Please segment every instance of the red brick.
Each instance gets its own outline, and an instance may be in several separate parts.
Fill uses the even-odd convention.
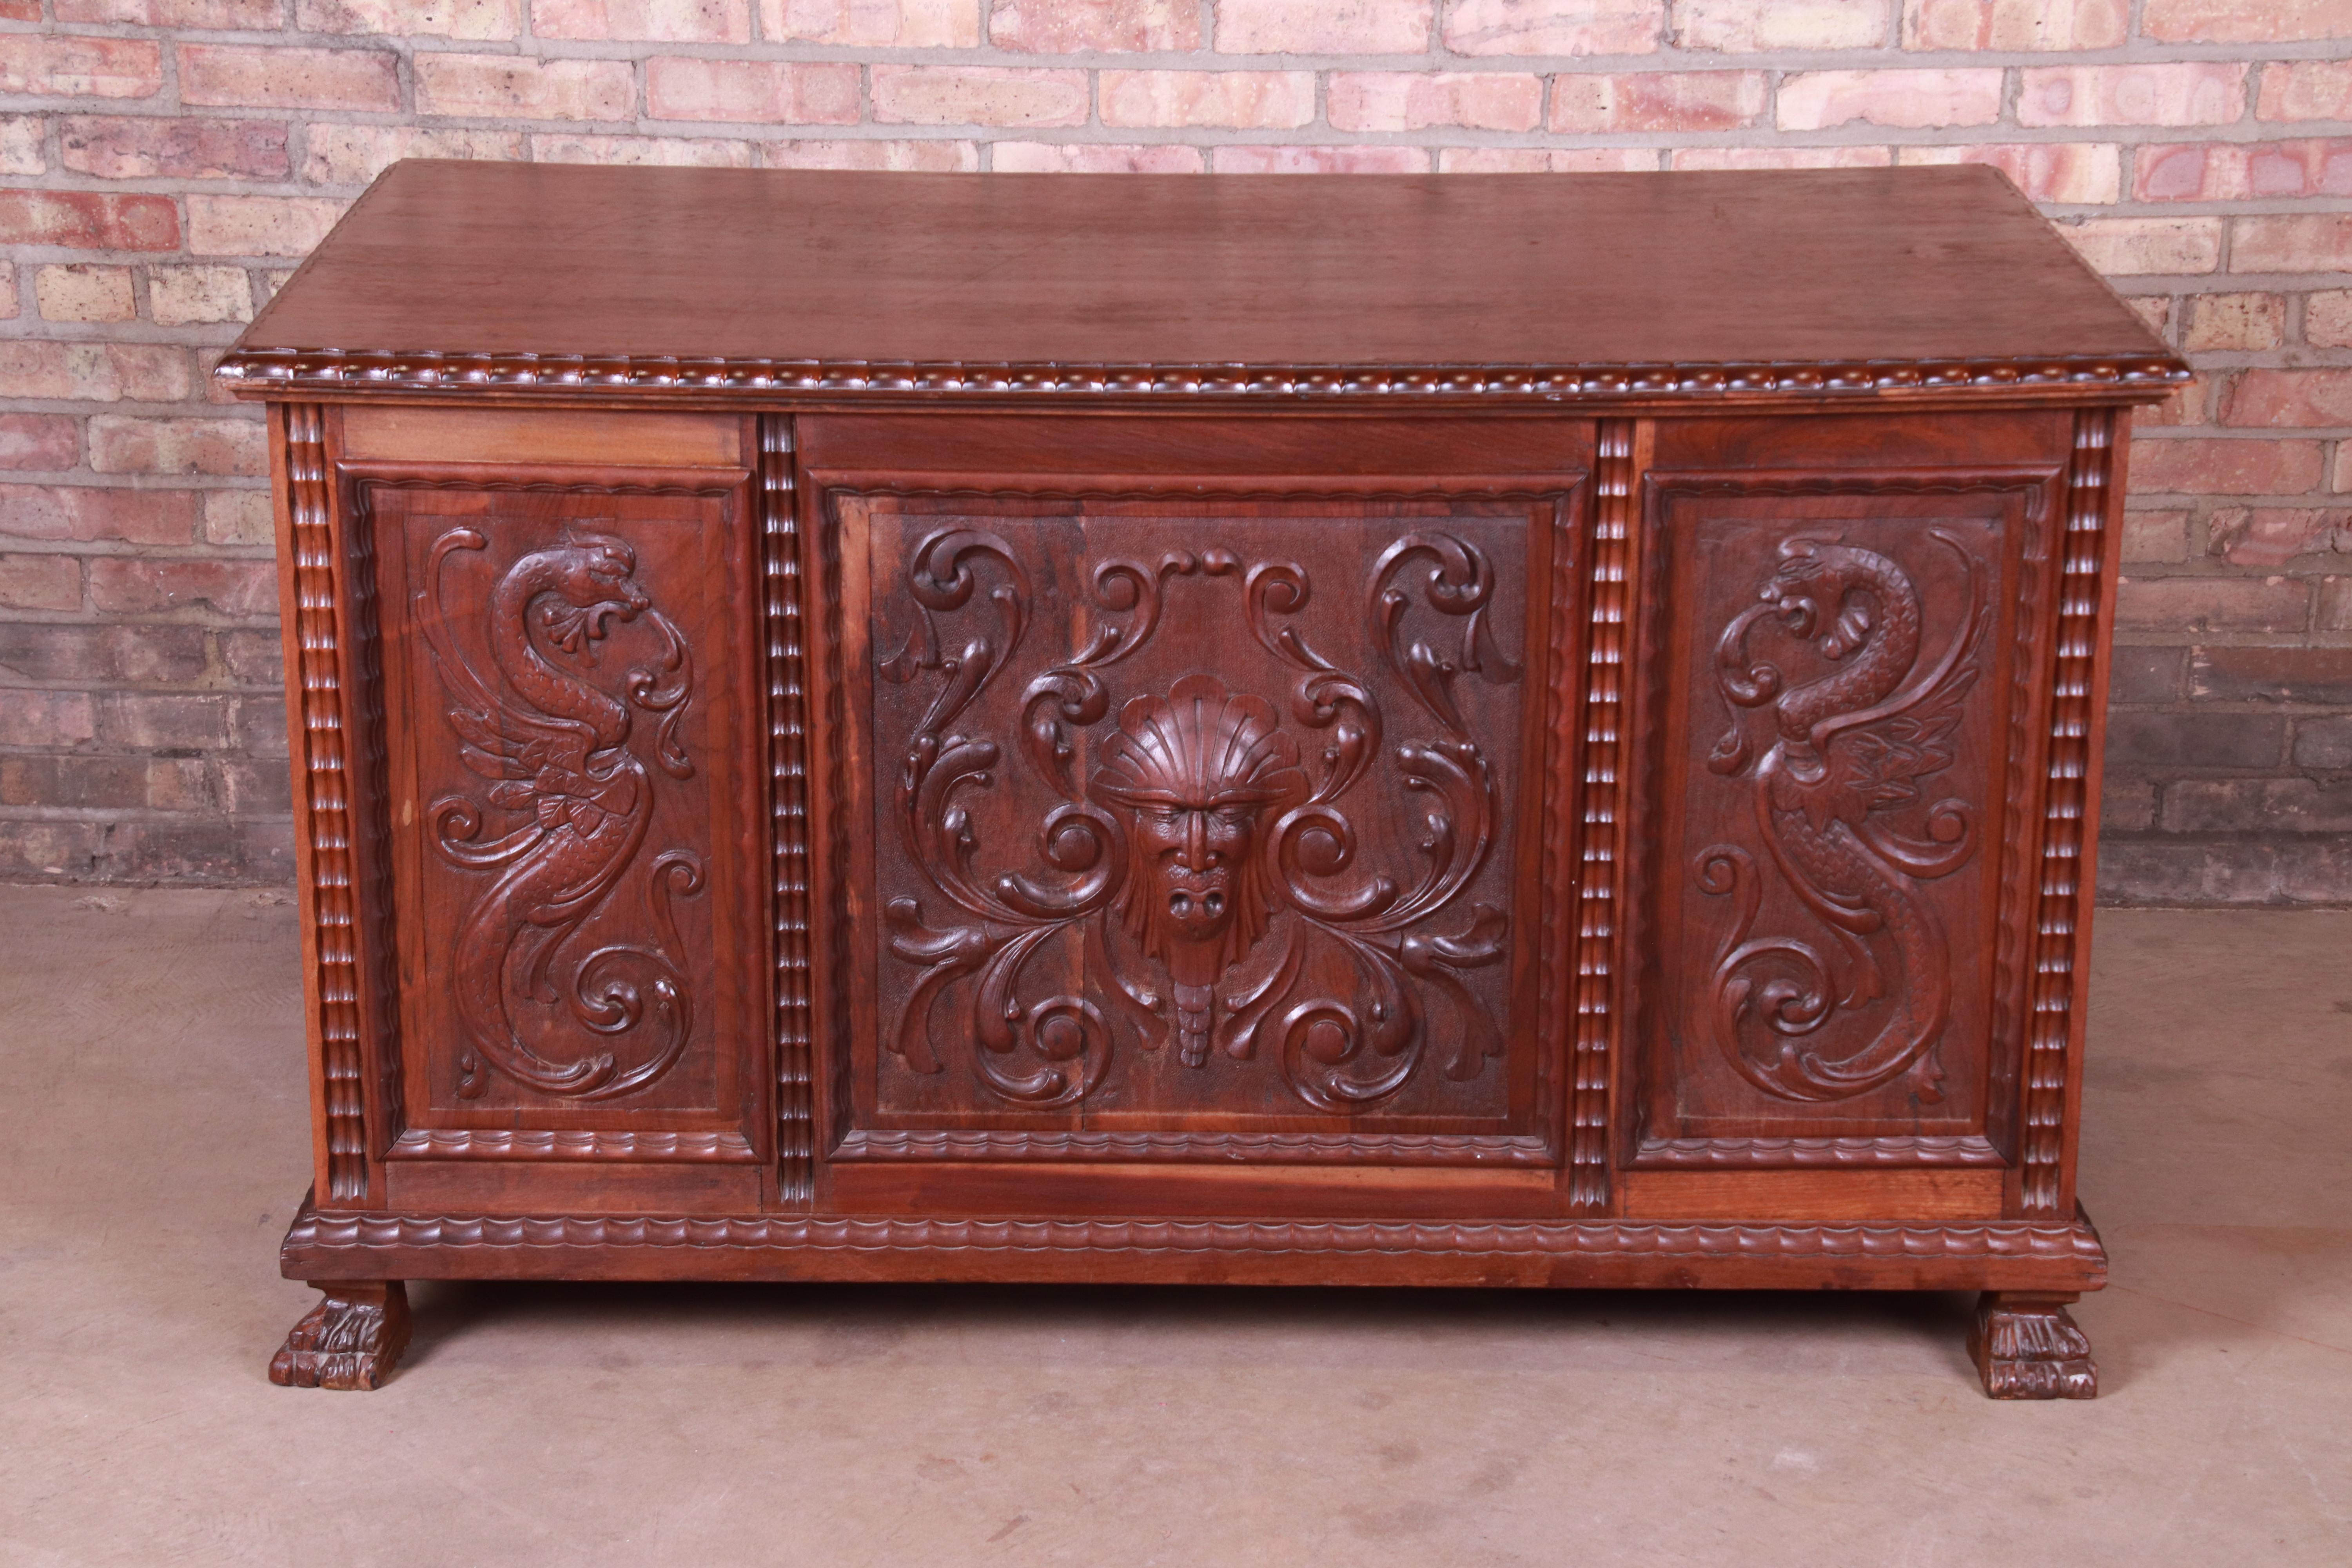
[[[1574,149],[1451,147],[1439,150],[1439,168],[1442,173],[1543,173],[1654,172],[1659,167],[1659,153],[1649,148],[1591,148]]]
[[[0,340],[0,396],[51,400],[177,402],[193,395],[185,351],[176,345],[19,340]]]
[[[1053,54],[1074,52],[1198,51],[1203,45],[1200,6],[1192,0],[999,0],[988,20],[990,41],[999,48],[1026,53]]]
[[[2321,475],[2321,447],[2317,441],[2269,438],[2168,437],[2133,442],[2128,473],[2132,491],[2140,494],[2164,493],[2238,495],[2299,494],[2317,488]]]
[[[269,561],[163,559],[117,556],[95,558],[89,563],[91,607],[100,613],[157,613],[196,608],[242,619],[275,614],[278,603],[275,564]]]
[[[2352,119],[2352,60],[2271,61],[2263,64],[2256,100],[2257,119],[2274,121],[2332,121]]]
[[[2227,201],[2322,195],[2352,195],[2352,140],[2312,140],[2262,143],[2199,143],[2142,146],[2136,156],[2135,195],[2139,200]]]
[[[2231,220],[2231,270],[2240,272],[2352,271],[2352,214],[2304,214],[2243,217]]]
[[[992,167],[1000,172],[1199,174],[1206,169],[1205,156],[1200,148],[1183,145],[1054,144],[1001,141],[992,145]]]
[[[908,170],[936,172],[968,172],[979,168],[978,145],[971,141],[941,139],[923,140],[844,139],[768,142],[761,150],[763,166],[773,168],[808,168]]]
[[[605,136],[569,133],[547,133],[530,137],[531,158],[538,162],[607,164],[717,167],[750,167],[753,161],[753,144],[743,140],[662,136]]]
[[[1555,132],[1587,132],[1726,130],[1757,125],[1764,113],[1769,79],[1763,71],[1678,71],[1675,72],[1563,74],[1554,79],[1549,128]]]
[[[2198,274],[2215,271],[2219,268],[2223,220],[2213,216],[2190,218],[2102,218],[2058,226],[2058,231],[2095,268],[2107,275]]]
[[[210,30],[278,31],[283,25],[282,0],[55,0],[56,19],[68,23],[117,23],[139,26]]]
[[[2102,49],[2124,44],[2128,31],[2128,0],[1906,0],[1901,41],[1906,49],[2028,51]]]
[[[496,41],[515,37],[520,30],[519,0],[296,0],[297,26],[310,32],[449,37],[475,41]]]
[[[400,108],[396,56],[387,51],[360,48],[324,49],[184,44],[178,47],[180,92],[183,102],[199,105],[391,110]]]
[[[1426,150],[1402,146],[1296,146],[1228,145],[1212,150],[1212,172],[1223,174],[1376,173],[1427,173],[1431,164]]]
[[[2185,576],[2141,579],[2126,576],[2118,583],[2117,626],[2176,631],[2302,631],[2309,616],[2310,586],[2300,579]]]
[[[205,634],[199,628],[154,626],[79,626],[58,622],[29,623],[0,620],[0,676],[24,680],[134,682],[180,685],[203,679],[206,671]]]
[[[220,804],[205,761],[199,758],[96,756],[53,754],[0,756],[0,805],[178,810],[214,808]]]
[[[284,663],[281,639],[274,632],[232,631],[220,633],[219,644],[223,658],[232,677],[243,684],[263,687],[282,687],[284,679]]]
[[[1307,71],[1142,71],[1104,70],[1097,76],[1101,120],[1105,125],[1118,127],[1234,127],[1255,129],[1291,129],[1310,123],[1315,116],[1315,73]]]
[[[191,543],[195,536],[199,493],[186,490],[152,490],[78,486],[37,486],[0,484],[0,532],[20,538],[62,541],[100,541],[173,545]]]
[[[189,249],[197,255],[303,257],[330,231],[348,204],[331,198],[286,198],[264,196],[192,195],[187,198],[190,222]]]
[[[128,179],[285,178],[289,172],[287,125],[277,121],[182,118],[75,116],[59,118],[60,163],[67,169],[103,178]]]
[[[2317,290],[2306,296],[2305,302],[2305,334],[2306,342],[2315,346],[2352,347],[2352,289]]]
[[[2134,416],[2135,428],[2144,429],[2206,424],[2206,407],[2211,399],[2212,389],[2227,379],[2226,375],[2208,374],[2198,376],[2192,383],[2175,387],[2160,403],[2137,410]]]
[[[2028,68],[2021,72],[2023,87],[2017,104],[2018,123],[2029,127],[2095,126],[2120,124],[2174,125],[2219,125],[2237,121],[2243,111],[2246,66],[2223,62],[2178,62],[2174,63]]]
[[[1429,47],[1434,0],[1214,0],[1214,48],[1223,54],[1302,53],[1310,54],[1423,54]]]
[[[132,320],[136,314],[131,268],[89,264],[45,265],[37,268],[35,282],[37,310],[44,320],[90,323]]]
[[[2341,510],[2262,508],[2232,508],[2217,510],[2210,519],[2209,552],[2240,567],[2270,568],[2284,565],[2297,555],[2327,552],[2347,525],[2347,513]]]
[[[49,470],[66,470],[77,466],[80,454],[79,420],[62,415],[0,413],[0,468]]]
[[[1892,165],[1892,149],[1873,146],[1803,147],[1683,147],[1669,152],[1669,168],[1676,171],[1697,170],[1881,167]]]
[[[981,16],[985,0],[761,0],[761,36],[768,40],[809,42],[841,46],[901,48],[977,47],[981,40]]]
[[[746,0],[531,0],[530,32],[541,38],[741,44],[750,39],[750,12]]]
[[[251,420],[200,417],[162,418],[98,416],[89,420],[90,467],[101,473],[154,473],[261,476],[268,473],[267,448],[262,425]]]
[[[1533,131],[1541,114],[1542,80],[1534,75],[1482,73],[1342,73],[1332,74],[1327,89],[1326,117],[1334,129],[1350,132],[1417,131],[1436,126],[1502,131]]]
[[[162,89],[162,67],[160,45],[147,40],[15,33],[0,35],[0,92],[73,98],[132,99],[151,97]]]
[[[2113,142],[1985,143],[1962,146],[1905,147],[1898,150],[1898,160],[1903,165],[1985,163],[2000,169],[2027,196],[2037,202],[2074,205],[2106,205],[2117,201],[2121,191],[2121,149]]]
[[[37,175],[47,172],[45,117],[36,114],[0,116],[0,174]]]
[[[2200,700],[2283,702],[2352,706],[2352,648],[2201,646],[2192,649],[2189,668],[2189,696]]]
[[[41,21],[41,0],[0,0],[0,19],[28,22]]]
[[[1647,54],[1658,49],[1665,0],[1455,0],[1445,8],[1442,39],[1448,49],[1466,55],[1583,56]]]
[[[2122,539],[2122,559],[2129,563],[2183,563],[2188,559],[2188,524],[2191,513],[2179,510],[2132,510],[2125,512]]]
[[[2182,341],[2182,348],[2191,352],[2256,352],[2279,347],[2284,338],[2285,299],[2275,293],[2247,292],[2199,295],[2192,299],[2190,314]]]
[[[656,119],[764,123],[855,124],[859,119],[859,68],[856,64],[724,60],[698,58],[656,58],[647,64],[648,112]]]
[[[636,105],[633,68],[625,61],[574,59],[535,60],[517,56],[419,53],[415,59],[418,114],[538,120],[613,121],[632,118]]]
[[[94,705],[89,693],[19,688],[0,688],[0,744],[27,747],[58,747],[74,745],[93,740],[96,732]]]
[[[1987,124],[2000,118],[2004,72],[1997,68],[1947,69],[1837,70],[1790,73],[1782,79],[1778,99],[1777,122],[1782,130],[1824,130],[1853,123],[1906,128]]]
[[[168,251],[179,248],[180,230],[176,207],[169,196],[62,191],[0,190],[0,244],[49,245],[92,249]]]
[[[71,555],[7,553],[0,555],[0,607],[55,611],[75,611],[82,608],[81,559]]]
[[[2260,44],[2352,37],[2352,0],[2145,0],[2141,26],[2144,37],[2164,42],[2240,43]]]
[[[158,325],[169,326],[250,321],[253,314],[251,281],[243,268],[235,267],[194,266],[149,268],[150,312]]]
[[[2251,369],[2243,373],[2223,413],[2223,423],[2231,426],[2283,427],[2352,426],[2352,369]]]
[[[1895,0],[1674,0],[1673,36],[1679,48],[1740,52],[1869,48],[1880,47],[1889,37]]]
[[[2329,631],[2352,631],[2352,576],[2331,575],[2321,579],[2318,584],[2318,595],[2315,616],[2315,629]]]
[[[1088,114],[1088,84],[1085,71],[1021,68],[889,65],[871,68],[874,118],[883,123],[969,124],[1032,127],[1083,126]]]
[[[267,489],[214,489],[204,492],[204,539],[215,545],[271,545],[275,541],[275,526],[271,495]]]
[[[126,750],[220,750],[228,737],[229,700],[218,696],[113,693],[103,695],[96,704],[97,738],[101,744]]]
[[[310,126],[303,176],[310,184],[365,185],[391,163],[404,158],[520,160],[524,153],[524,137],[517,132],[480,130],[427,129],[412,126],[322,123]]]

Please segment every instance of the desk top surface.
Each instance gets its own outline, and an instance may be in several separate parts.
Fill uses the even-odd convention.
[[[374,355],[378,385],[415,370],[473,356],[476,384],[514,374],[517,357],[604,362],[668,358],[742,365],[802,364],[806,386],[851,365],[1045,367],[1328,367],[1337,373],[1452,370],[1465,386],[1497,368],[1678,366],[1675,390],[1705,389],[1710,366],[1967,365],[1937,384],[1989,384],[2000,362],[2043,362],[2039,380],[2116,382],[2156,390],[2187,374],[2181,364],[2000,174],[1986,167],[1556,175],[1184,176],[782,172],[409,161],[387,171],[246,331],[224,373],[231,381],[340,374],[358,384],[357,356]]]

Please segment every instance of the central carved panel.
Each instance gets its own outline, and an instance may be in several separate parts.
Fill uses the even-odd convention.
[[[1205,1116],[1498,1125],[1513,1110],[1514,939],[1519,929],[1520,765],[1529,702],[1527,509],[1484,503],[1338,502],[1306,515],[1265,505],[1180,516],[1139,505],[1033,503],[985,516],[888,504],[860,509],[872,639],[864,651],[872,723],[876,1112],[906,1127],[998,1121],[1181,1126]]]

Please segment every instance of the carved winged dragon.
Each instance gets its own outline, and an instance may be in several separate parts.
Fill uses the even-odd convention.
[[[1735,845],[1703,849],[1694,868],[1705,892],[1738,895],[1738,915],[1715,960],[1706,1016],[1716,1044],[1748,1081],[1772,1095],[1811,1102],[1847,1098],[1885,1086],[1906,1074],[1923,1103],[1941,1099],[1934,1048],[1948,1021],[1952,991],[1947,932],[1916,882],[1953,872],[1975,851],[1969,806],[1954,798],[1927,806],[1924,840],[1899,832],[1894,816],[1920,800],[1925,781],[1953,765],[1957,728],[1993,621],[1971,555],[1948,533],[1932,531],[1965,567],[1968,604],[1949,645],[1923,672],[1921,596],[1909,577],[1888,555],[1833,540],[1792,536],[1779,545],[1779,563],[1754,603],[1727,624],[1716,648],[1716,683],[1732,710],[1732,724],[1706,761],[1718,775],[1749,773],[1759,835],[1780,877],[1835,942],[1829,953],[1794,935],[1751,937],[1762,895],[1752,858]],[[1813,680],[1790,686],[1781,668],[1751,653],[1751,635],[1768,620],[1831,666]],[[1832,1019],[1882,1002],[1885,1015],[1874,1028],[1831,1028]],[[1759,760],[1743,715],[1769,711],[1771,737]]]

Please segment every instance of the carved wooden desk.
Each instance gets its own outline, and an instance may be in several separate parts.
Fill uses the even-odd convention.
[[[2126,414],[2188,374],[1998,175],[1974,167],[1802,174],[1302,179],[778,174],[408,163],[388,172],[247,332],[219,374],[270,408],[290,684],[316,1128],[316,1187],[284,1244],[284,1268],[327,1293],[272,1363],[278,1382],[373,1387],[402,1349],[407,1278],[936,1279],[1979,1289],[1976,1357],[1996,1395],[2088,1395],[2093,1366],[2063,1305],[2103,1281],[2104,1254],[2073,1190],[2093,827]]]

